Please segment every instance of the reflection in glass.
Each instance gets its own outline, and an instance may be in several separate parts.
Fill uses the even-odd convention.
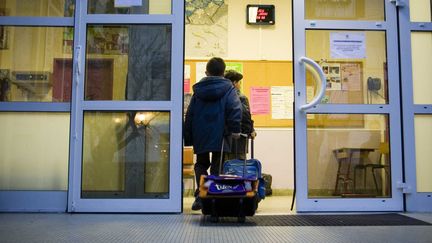
[[[2,27],[0,30],[3,34],[0,43],[0,101],[58,102],[70,101],[70,86],[72,78],[72,60],[73,28],[59,27]]]
[[[104,0],[89,0],[88,7],[88,13],[91,14],[171,14],[171,0],[152,0],[130,1]],[[137,5],[136,2],[141,2]]]
[[[410,15],[411,21],[414,22],[431,22],[432,20],[432,2],[429,0],[411,0],[409,3]]]
[[[337,114],[309,114],[307,118],[308,160],[308,197],[313,198],[325,198],[342,197],[346,198],[355,197],[391,197],[390,164],[388,115]]]
[[[412,54],[412,66],[414,101],[415,104],[432,104],[432,97],[431,93],[432,89],[432,84],[431,80],[432,74],[431,64],[432,60],[432,32],[411,32]]]
[[[87,46],[86,50],[87,54],[85,89],[85,100],[159,100],[170,100],[171,70],[171,25],[92,25],[87,28]]]
[[[316,0],[305,0],[305,19],[330,20],[356,20],[383,21],[385,17],[384,6],[384,0]]]
[[[68,183],[69,138],[70,113],[48,112],[0,112],[0,190],[59,190],[66,191]]]
[[[17,0],[0,0],[0,16],[23,16],[46,17],[74,17],[75,0]]]
[[[432,178],[431,176],[432,166],[430,153],[432,141],[432,115],[416,115],[414,119],[415,125],[415,137],[416,159],[416,184],[417,192],[432,192]]]
[[[82,171],[82,198],[167,198],[169,185],[169,143],[170,139],[169,124],[170,116],[168,112],[145,111],[139,112],[103,112],[89,111],[84,113],[84,129]]]
[[[344,104],[388,104],[387,77],[386,36],[384,31],[374,31],[312,30],[306,30],[306,55],[319,63],[323,70],[327,79],[327,84],[325,96],[322,100],[321,103]],[[317,86],[311,73],[307,72],[306,77],[308,96],[308,102],[310,102],[317,91]]]

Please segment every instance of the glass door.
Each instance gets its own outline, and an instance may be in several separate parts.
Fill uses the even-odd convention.
[[[432,21],[431,23],[432,4],[430,0],[415,0],[405,2],[399,9],[400,37],[401,52],[404,58],[401,59],[402,90],[403,112],[404,116],[403,122],[404,138],[405,182],[400,184],[406,194],[406,209],[410,211],[432,212],[432,180],[430,174],[432,170],[432,165],[430,157],[430,145],[432,142],[432,84],[431,80],[432,72],[430,65],[432,58]]]
[[[295,155],[297,198],[296,210],[300,212],[314,211],[403,211],[403,193],[397,187],[397,183],[402,181],[401,136],[399,86],[397,28],[396,7],[390,1],[364,0],[330,1],[312,0],[293,1],[294,24],[295,132]]]
[[[77,1],[79,20],[75,33],[75,43],[74,84],[72,90],[71,155],[70,184],[68,210],[72,212],[181,212],[181,168],[182,128],[183,27],[184,13],[184,5],[181,1],[159,0],[134,1],[106,0]]]
[[[75,1],[71,0],[43,1],[27,1],[1,0],[0,5],[0,185],[0,211],[15,212],[65,212],[67,205],[69,143],[70,101],[56,99],[55,91],[60,87],[69,85],[72,77],[72,69],[58,64],[57,59],[72,59],[72,44],[73,36],[67,35],[74,32],[74,11]]]

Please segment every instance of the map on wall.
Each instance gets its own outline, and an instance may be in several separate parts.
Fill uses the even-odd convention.
[[[185,24],[186,22],[185,31],[186,44],[185,48],[186,56],[190,58],[206,58],[216,56],[225,57],[227,53],[227,41],[228,19],[228,7],[224,0],[186,0]]]

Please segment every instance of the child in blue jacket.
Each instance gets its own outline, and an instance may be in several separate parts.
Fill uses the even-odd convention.
[[[207,171],[210,167],[210,174],[215,175],[219,175],[219,167],[220,161],[223,161],[223,152],[230,152],[231,142],[232,138],[238,139],[240,137],[242,113],[242,108],[241,103],[235,89],[230,80],[224,79],[225,65],[224,60],[215,56],[207,62],[206,69],[206,76],[193,86],[194,93],[192,97],[186,113],[184,135],[184,141],[186,146],[192,145],[197,158],[194,168],[196,179],[198,185],[195,194],[195,201],[192,206],[192,210],[200,210],[202,207],[200,199],[198,196],[199,190],[199,183],[201,175],[208,175]]]

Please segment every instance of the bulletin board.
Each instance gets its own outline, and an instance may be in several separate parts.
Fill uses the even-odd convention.
[[[252,61],[224,60],[228,63],[241,63],[243,73],[242,88],[242,93],[246,95],[251,103],[251,88],[269,88],[277,86],[293,88],[293,70],[292,61]],[[336,62],[330,61],[326,63],[330,66],[328,72],[333,72],[333,74],[326,74],[333,86],[327,89],[326,94],[328,98],[327,103],[338,104],[364,104],[363,91],[363,63],[354,61],[350,62]],[[315,120],[313,114],[308,122],[308,126],[317,127],[364,127],[364,116],[360,114],[329,114],[320,117],[320,120]],[[293,127],[293,119],[273,119],[271,111],[267,114],[252,115],[255,127]],[[188,66],[188,74],[187,89],[185,86],[185,93],[191,93],[193,84],[196,84],[196,69],[198,65],[202,69],[207,60],[186,60],[184,64]],[[311,75],[307,75],[307,87],[317,87]],[[185,100],[189,99],[189,95],[185,94]],[[318,90],[314,90],[314,95]]]
[[[270,88],[273,86],[286,86],[293,87],[293,80],[292,61],[252,61],[224,60],[228,63],[241,63],[243,70],[242,74],[244,75],[242,82],[242,93],[246,95],[251,103],[251,87],[259,87]],[[293,127],[293,119],[272,119],[271,111],[270,114],[262,114],[256,115],[252,114],[252,118],[254,121],[254,127]],[[188,71],[190,86],[190,92],[192,92],[192,87],[196,82],[196,73],[197,63],[204,63],[208,60],[186,60],[184,64],[190,66]],[[189,88],[184,87],[187,91]]]
[[[329,61],[324,63],[320,63],[321,66],[327,79],[327,86],[325,94],[324,103],[337,104],[364,104],[363,89],[363,62],[347,61]],[[321,115],[320,120],[316,121],[311,120],[308,124],[309,126],[328,127],[364,127],[364,116],[361,114],[329,114],[327,115]],[[311,74],[306,76],[308,86],[316,86]]]

